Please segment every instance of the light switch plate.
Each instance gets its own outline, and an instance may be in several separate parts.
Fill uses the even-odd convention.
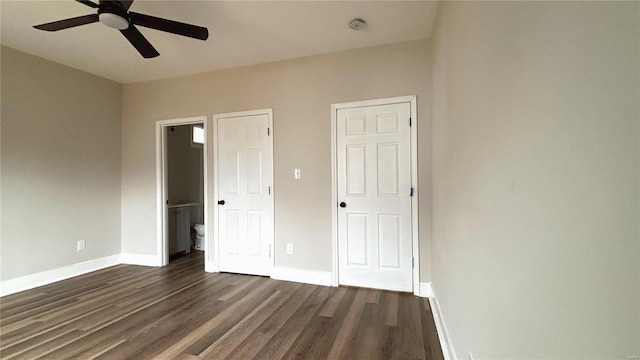
[[[77,251],[81,251],[85,249],[85,240],[78,240],[77,243]]]
[[[294,169],[294,179],[300,179],[301,177],[301,172],[299,168],[295,168],[297,169]]]

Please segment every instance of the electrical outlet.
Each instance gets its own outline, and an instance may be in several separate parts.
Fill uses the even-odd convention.
[[[82,251],[85,250],[85,240],[78,240],[77,242],[77,246],[76,250],[78,251]]]
[[[293,244],[291,243],[287,243],[286,248],[286,253],[289,254],[293,254]]]

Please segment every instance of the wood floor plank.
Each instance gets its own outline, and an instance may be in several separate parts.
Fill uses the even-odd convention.
[[[421,306],[413,295],[402,293],[399,297],[399,303],[398,322],[404,325],[398,327],[394,344],[393,353],[395,358],[406,358],[411,359],[426,358],[423,340],[421,335],[422,329],[420,322],[420,310]],[[414,344],[420,344],[416,347]]]
[[[331,349],[347,315],[357,292],[356,288],[343,288],[345,291],[341,301],[336,308],[332,317],[325,317],[319,314],[314,317],[289,350],[287,354],[288,358],[304,357],[309,354],[309,358],[324,359],[328,358],[328,354]]]
[[[73,331],[66,332],[58,336],[53,336],[45,340],[45,342],[41,343],[36,346],[32,346],[25,350],[13,354],[9,354],[5,357],[4,351],[2,354],[2,359],[12,359],[16,358],[21,359],[35,359],[40,357],[49,356],[54,351],[66,345],[75,341],[78,337],[82,335],[82,332],[78,330],[71,330]]]
[[[381,290],[373,289],[367,289],[367,295],[365,301],[368,303],[375,303],[375,304],[379,303],[382,292]]]
[[[319,315],[326,317],[332,317],[345,294],[347,292],[347,288],[340,288],[332,294],[330,298],[322,309]]]
[[[127,265],[118,265],[38,288],[0,298],[0,359],[220,359],[381,359],[402,358],[439,360],[443,358],[428,301],[406,293],[348,287],[335,288],[273,280],[268,278],[224,273],[212,274],[204,272],[203,252],[195,251],[172,261],[167,267],[155,268]]]
[[[299,284],[291,283],[286,283],[284,288],[276,293],[265,302],[254,310],[235,326],[218,340],[202,352],[198,357],[203,358],[214,356],[221,358],[226,358],[266,320],[272,315],[274,311],[282,305],[290,296],[291,292],[299,287]]]
[[[107,315],[94,319],[99,321],[79,323],[78,329],[82,330],[82,336],[71,343],[65,344],[63,348],[59,348],[52,351],[50,355],[54,357],[68,357],[75,356],[76,353],[83,351],[87,348],[94,347],[105,342],[107,338],[103,333],[110,331],[118,338],[114,341],[120,341],[122,336],[128,331],[132,331],[137,326],[144,326],[147,322],[148,318],[146,313],[139,314],[142,311],[159,302],[157,300],[150,303],[144,302],[137,304],[135,308],[129,310],[126,314],[122,314],[116,304]],[[129,321],[125,322],[119,322],[118,320],[127,316]],[[171,312],[171,307],[165,310]],[[116,323],[110,328],[109,325]],[[135,293],[130,296],[135,297]],[[101,331],[106,328],[107,330]]]
[[[342,358],[348,344],[354,336],[354,332],[362,314],[366,300],[367,293],[367,289],[359,289],[347,314],[342,327],[339,332],[328,355],[328,358]]]
[[[240,308],[242,308],[249,299],[248,294],[252,291],[260,291],[269,286],[268,282],[264,279],[257,277],[252,277],[248,280],[253,284],[261,282],[262,284],[255,289],[251,289],[247,287],[243,287],[244,292],[234,292],[238,298],[230,298],[227,302],[218,300],[212,306],[216,307],[215,316],[179,340],[175,342],[167,349],[158,356],[162,358],[170,358],[175,356],[180,353],[185,352],[195,356],[199,354],[204,349],[212,344],[203,345],[201,341],[225,321],[227,316],[232,316],[233,312]],[[186,351],[191,347],[200,342],[200,351],[196,350]],[[240,300],[234,302],[233,300]]]
[[[11,346],[4,347],[0,353],[2,354],[3,358],[11,357],[16,356],[42,345],[44,343],[51,340],[65,335],[73,331],[77,331],[77,329],[70,327],[65,327],[67,328],[60,327],[39,335],[20,342]]]
[[[61,356],[76,356],[99,344],[110,343],[120,343],[123,349],[116,347],[101,355],[107,358],[125,358],[120,353],[139,352],[140,342],[135,341],[141,333],[149,332],[154,327],[167,315],[183,314],[182,312],[185,299],[189,299],[193,292],[175,293],[160,302],[147,303],[125,314],[115,312],[117,318],[109,321],[102,327],[92,327],[86,333],[82,340],[56,352]],[[208,279],[212,289],[215,290],[217,286],[221,287],[225,286],[224,282],[218,284],[213,279]],[[161,340],[161,337],[152,334],[155,340]],[[150,346],[142,342],[142,348]],[[190,325],[197,326],[197,322],[191,322]],[[197,316],[197,313],[191,313],[192,316]],[[126,321],[116,320],[126,318]],[[199,288],[200,292],[206,288]],[[199,319],[200,322],[207,319]]]
[[[98,357],[123,343],[126,340],[122,340],[114,343],[108,343],[100,344],[85,351],[80,353],[75,356],[76,359],[90,359],[92,360],[98,358]]]
[[[40,299],[46,296],[45,292],[31,290],[29,293],[25,292],[17,293],[5,296],[0,299],[0,317],[5,311],[10,310],[25,303],[39,299]]]
[[[386,312],[384,322],[385,325],[393,326],[397,326],[398,322],[398,309],[399,293],[389,293],[390,300],[390,304],[386,308]]]
[[[314,290],[305,303],[301,304],[288,320],[261,350],[262,351],[253,357],[260,358],[266,357],[279,359],[283,358],[297,338],[310,321],[312,317],[318,310],[321,305],[325,302],[330,291],[328,288],[319,288]],[[228,358],[231,359],[240,359],[247,357],[240,351]]]
[[[253,285],[261,279],[260,277],[255,276],[248,279],[250,280],[245,280],[244,283],[241,283],[234,286],[232,290],[226,292],[219,297],[218,300],[223,301],[227,301],[232,298],[239,293],[249,287]]]
[[[1,341],[6,344],[11,337],[16,335],[16,330],[25,327],[27,331],[31,331],[31,335],[38,335],[42,328],[55,328],[75,319],[80,318],[88,315],[105,307],[103,304],[107,302],[119,302],[113,297],[120,296],[123,298],[131,295],[131,288],[121,286],[118,281],[118,289],[114,291],[113,287],[106,293],[96,297],[92,300],[88,300],[90,296],[79,296],[77,302],[70,303],[69,305],[51,309],[50,311],[43,312],[39,315],[11,325],[2,327]],[[89,294],[102,293],[103,290],[89,292]],[[20,337],[27,337],[28,333],[21,333]],[[139,282],[142,279],[138,277],[132,277]],[[131,270],[126,273],[131,275]]]
[[[18,336],[22,337],[22,333],[28,332],[34,325],[42,323],[31,318],[28,318],[9,325],[0,326],[0,343],[5,344],[7,340],[13,337]],[[2,348],[0,345],[0,349]]]
[[[209,331],[186,350],[185,352],[195,355],[202,353],[206,348],[210,346],[234,326],[239,321],[249,313],[256,307],[263,303],[265,298],[273,294],[277,284],[264,278],[259,281],[260,285],[253,289],[239,300],[234,301],[228,300],[232,304],[209,322],[216,325],[209,330]]]
[[[272,339],[297,310],[303,304],[309,299],[315,289],[315,286],[305,285],[301,285],[291,295],[289,299],[275,310],[269,318],[265,321],[247,338],[238,345],[234,354],[230,354],[227,358],[231,358],[235,355],[236,357],[248,359],[249,358],[266,358],[265,354],[271,352],[267,348],[272,349],[280,342]],[[215,358],[215,354],[208,354],[205,358]],[[262,356],[257,355],[263,349]]]
[[[150,294],[146,293],[137,297],[130,297],[135,300],[130,300],[122,304],[117,304],[118,310],[114,312],[117,316],[106,319],[102,322],[85,327],[81,330],[92,331],[106,327],[121,320],[125,319],[133,314],[146,309],[156,304],[161,303],[170,298],[174,295],[194,287],[205,281],[205,278],[200,278],[193,282],[185,284],[180,284],[181,286],[177,288],[166,288]]]
[[[61,318],[61,322],[53,323],[41,322],[37,322],[32,325],[27,326],[19,330],[7,334],[3,333],[3,337],[0,341],[0,349],[4,349],[9,346],[13,346],[37,336],[51,332],[56,331],[61,327],[68,325],[72,328],[77,329],[84,324],[93,323],[96,319],[100,319],[113,312],[114,306],[109,304],[102,306],[102,307],[85,312],[69,318]]]
[[[397,327],[385,326],[384,322],[387,315],[384,309],[389,306],[392,300],[389,292],[384,292],[381,296],[380,303],[368,303],[366,304],[351,345],[346,354],[345,358],[356,359],[386,359],[393,358],[394,340],[397,331]]]
[[[40,302],[31,306],[23,311],[24,312],[19,312],[19,310],[15,310],[10,314],[3,316],[2,326],[7,326],[25,319],[32,318],[37,315],[46,313],[50,310],[55,310],[70,304],[76,303],[78,300],[72,297],[67,298],[63,298],[54,300],[50,302]]]

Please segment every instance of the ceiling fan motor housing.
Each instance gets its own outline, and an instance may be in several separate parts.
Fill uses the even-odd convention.
[[[127,11],[123,8],[116,5],[112,5],[107,2],[101,2],[100,7],[98,10],[99,21],[105,25],[112,28],[120,30],[124,30],[128,28],[130,23],[129,18]]]

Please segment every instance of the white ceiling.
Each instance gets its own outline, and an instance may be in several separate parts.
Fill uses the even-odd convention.
[[[31,1],[27,0],[0,0],[1,42],[7,46],[123,83],[127,83],[178,76],[213,70],[267,62],[429,37],[435,13],[436,1],[352,1],[348,2],[326,1],[181,1],[135,0],[130,10],[137,12],[208,27],[210,36],[206,42],[142,27],[137,27],[160,53],[159,57],[144,60],[118,31],[96,23],[55,32],[47,32],[34,29],[32,25],[93,13],[94,9],[72,0]],[[355,17],[363,18],[368,24],[359,31],[350,30],[347,25]]]

